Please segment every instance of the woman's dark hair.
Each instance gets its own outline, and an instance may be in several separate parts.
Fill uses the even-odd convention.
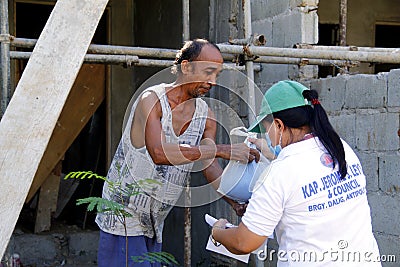
[[[306,125],[310,126],[314,134],[319,137],[321,142],[329,153],[333,160],[333,167],[335,167],[335,160],[339,166],[339,172],[343,180],[347,173],[347,164],[345,158],[344,148],[340,138],[332,126],[324,109],[318,101],[318,93],[314,90],[304,90],[303,93],[304,98],[311,102],[313,106],[308,105],[299,107],[292,108],[285,110],[273,113],[273,118],[279,118],[284,124],[290,128],[298,128]]]
[[[219,51],[220,51],[219,47],[213,43],[209,42],[208,40],[202,39],[193,39],[195,40],[185,42],[184,46],[180,49],[175,58],[174,65],[172,68],[172,72],[175,73],[179,73],[181,72],[180,65],[181,64],[183,60],[194,61],[200,55],[202,48],[206,45],[210,45],[217,49]]]

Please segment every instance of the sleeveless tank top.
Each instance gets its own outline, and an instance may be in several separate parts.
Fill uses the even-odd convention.
[[[156,234],[157,242],[161,243],[164,220],[178,199],[185,185],[185,181],[193,166],[193,163],[172,166],[168,165],[155,165],[145,147],[136,148],[132,145],[130,131],[139,97],[133,105],[121,139],[106,178],[114,185],[112,187],[105,181],[103,189],[103,198],[120,203],[130,215],[124,217],[113,212],[97,213],[96,222],[102,231],[117,235],[125,236],[124,220],[125,220],[127,235],[132,236],[143,235],[152,238]],[[159,99],[162,110],[161,126],[167,143],[184,144],[195,146],[199,145],[203,135],[208,112],[208,106],[204,100],[197,98],[195,103],[196,107],[191,121],[187,129],[181,135],[176,136],[172,124],[172,113],[165,90],[166,84],[161,84],[146,89],[142,94],[150,91],[155,93]]]

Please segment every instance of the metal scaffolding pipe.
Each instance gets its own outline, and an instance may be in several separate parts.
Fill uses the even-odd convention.
[[[307,59],[309,58],[295,58],[277,57],[261,56],[254,60],[255,63],[285,64],[302,65],[340,66],[341,67],[345,66],[354,67],[359,65],[359,62],[355,61],[339,60]],[[129,65],[129,62],[133,62],[135,56],[129,55],[108,55],[92,54],[88,54],[89,56],[85,62],[97,63],[120,64],[124,64]],[[169,67],[173,65],[174,60],[144,59],[140,58],[138,62],[134,62],[134,66],[159,67]],[[29,59],[31,52],[25,52],[11,51],[10,54],[11,59]],[[223,69],[231,69],[233,68],[237,70],[244,71],[246,67],[242,66],[239,66],[234,63],[224,63]],[[261,67],[258,64],[253,66],[254,71],[258,72],[261,71]],[[235,58],[231,55],[224,55],[225,59],[233,60]],[[104,58],[103,62],[101,58]]]
[[[191,267],[191,189],[190,185],[191,183],[191,177],[192,176],[188,175],[186,180],[185,191],[185,203],[186,203],[184,211],[184,267]],[[183,42],[190,40],[190,19],[189,0],[182,0],[182,27],[183,25],[182,34],[182,38]]]
[[[2,40],[0,46],[0,63],[1,65],[0,70],[1,74],[0,78],[1,84],[1,94],[0,115],[0,119],[4,114],[11,97],[11,93],[10,70],[10,59],[9,55],[10,49],[10,45],[9,41]],[[2,0],[0,3],[0,33],[1,37],[9,36],[9,24],[8,19],[9,21],[8,10],[8,0]]]
[[[306,65],[310,65],[331,66],[338,66],[342,67],[346,66],[351,67],[355,67],[359,65],[358,61],[336,60],[316,59],[310,58],[312,59],[306,58],[298,58],[278,57],[262,56],[254,60],[255,63],[262,63],[279,64],[283,64],[302,65],[300,66]]]
[[[295,45],[299,48],[283,48],[259,46],[255,46],[245,47],[240,45],[220,44],[216,44],[221,50],[224,59],[232,60],[234,54],[243,54],[245,50],[252,54],[260,57],[267,56],[271,58],[271,62],[264,58],[264,60],[255,60],[256,62],[280,64],[289,64],[286,59],[278,63],[275,57],[284,58],[305,58],[309,59],[311,64],[311,59],[317,60],[340,60],[353,62],[390,63],[400,63],[400,48],[394,48],[355,47],[353,46],[342,47],[338,46],[320,46],[301,44]],[[91,44],[87,53],[104,54],[132,55],[142,57],[150,57],[174,59],[178,50],[172,49],[164,49],[140,47],[115,46],[111,45],[101,45]],[[11,38],[11,46],[16,47],[33,48],[36,42],[34,39],[16,38]]]
[[[255,113],[254,115],[255,105],[255,95],[254,78],[253,61],[249,60],[247,60],[245,65],[246,67],[247,80],[248,90],[248,112],[249,124],[252,124],[255,119]],[[250,40],[252,36],[252,26],[251,21],[252,23],[251,14],[251,1],[249,0],[243,0],[244,23],[244,31],[245,39]]]
[[[252,55],[263,56],[288,57],[299,58],[328,59],[358,61],[372,63],[392,63],[396,64],[400,63],[400,51],[396,52],[377,52],[355,51],[337,51],[300,49],[292,48],[263,47],[262,47],[254,46],[246,46],[246,52]],[[217,44],[222,53],[228,53],[239,54],[243,53],[244,47],[242,46]]]
[[[190,267],[191,265],[191,220],[191,189],[190,185],[191,181],[191,177],[189,174],[186,181],[185,192],[185,199],[184,220],[184,266],[186,267]]]
[[[183,41],[187,41],[190,40],[190,7],[189,0],[182,0],[183,18],[182,16],[183,22],[183,26],[182,37]]]
[[[123,64],[129,66],[139,63],[139,59],[137,56],[125,55],[111,55],[91,54],[86,54],[84,60],[85,63],[95,63],[116,64]],[[10,58],[13,59],[24,59],[28,60],[33,52],[28,52],[10,51]]]
[[[247,60],[245,65],[246,67],[247,80],[248,92],[248,114],[249,126],[254,122],[256,118],[254,113],[256,109],[255,98],[254,72],[253,67],[254,69],[254,62],[247,57],[252,55],[245,54],[245,60]],[[245,39],[249,40],[253,37],[252,28],[251,5],[251,0],[242,0],[243,7],[244,21],[244,35]],[[264,266],[264,262],[257,257],[255,257],[255,266]],[[261,42],[265,40],[265,38],[261,38]],[[250,43],[245,47],[251,47]]]
[[[347,0],[340,0],[339,20],[339,46],[346,46],[347,40]],[[345,67],[340,69],[340,73],[342,74],[348,71],[348,67]]]
[[[132,55],[142,57],[168,58],[175,58],[176,54],[179,50],[173,49],[152,48],[138,47],[118,46],[112,45],[105,45],[91,44],[88,49],[88,53],[95,54],[107,54],[128,55]],[[35,46],[37,39],[15,38],[11,38],[11,45],[15,47],[32,48]]]
[[[347,40],[347,0],[340,0],[339,20],[339,45],[342,46],[346,46]]]
[[[368,47],[348,46],[326,46],[307,44],[296,44],[295,47],[299,49],[309,49],[320,50],[349,51],[353,51],[374,52],[384,52],[393,53],[400,52],[400,48],[393,48],[373,47]]]
[[[230,44],[241,45],[246,45],[251,44],[259,46],[264,45],[265,45],[266,41],[266,40],[265,36],[261,34],[262,35],[251,36],[250,39],[229,39],[228,43]]]
[[[84,61],[86,63],[90,63],[101,64],[101,63],[121,65],[128,66],[161,67],[170,67],[174,64],[174,60],[168,60],[146,59],[140,59],[136,56],[126,55],[110,55],[90,54],[86,54]],[[23,59],[28,60],[33,52],[10,51],[10,59]],[[245,66],[239,66],[233,63],[223,63],[223,69],[229,70],[233,69],[241,71],[245,70]],[[260,65],[254,65],[254,71],[258,72],[262,70]]]
[[[139,66],[154,67],[166,67],[164,68],[170,67],[173,65],[174,61],[170,60],[166,60],[148,59],[139,59],[139,62],[135,64],[135,66]]]

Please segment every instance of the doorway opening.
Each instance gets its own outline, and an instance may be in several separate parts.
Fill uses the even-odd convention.
[[[318,30],[319,32],[319,40],[318,45],[333,46],[338,46],[339,44],[339,25],[337,24],[319,24]],[[318,66],[318,77],[321,78],[325,78],[329,76],[336,76],[339,72],[338,68],[334,66]]]
[[[106,156],[107,145],[106,134],[106,102],[104,99],[100,105],[66,151],[62,163],[62,173],[67,174],[72,171],[92,171],[100,175],[106,176],[107,161]],[[53,220],[72,225],[76,225],[83,228],[89,228],[96,227],[94,222],[95,212],[86,212],[86,206],[76,206],[76,200],[80,198],[85,198],[91,196],[100,196],[103,183],[95,179],[75,180],[65,184],[61,178],[59,192],[59,197],[57,205],[57,210],[53,215]],[[14,6],[15,28],[15,35],[20,38],[38,39],[54,7],[55,2],[21,1],[17,1]],[[85,88],[87,80],[91,80],[90,85],[97,90],[102,90],[106,96],[107,80],[107,66],[102,64],[83,64],[74,85],[74,88]],[[35,220],[38,197],[38,192],[32,200],[23,207],[19,221],[19,225],[27,230],[32,230],[31,227],[35,225]],[[107,8],[102,17],[92,40],[93,43],[100,44],[108,44],[108,33],[109,13]],[[15,60],[15,81],[18,82],[28,61],[26,60]],[[32,49],[26,49],[18,48],[18,51],[32,52]],[[66,197],[60,199],[61,195]],[[95,72],[96,77],[92,77]]]
[[[400,48],[400,24],[392,24],[378,23],[375,28],[375,47],[392,48]],[[381,72],[387,72],[391,70],[391,69],[395,69],[400,68],[400,64],[395,64],[386,63],[382,64],[375,64],[374,74]]]

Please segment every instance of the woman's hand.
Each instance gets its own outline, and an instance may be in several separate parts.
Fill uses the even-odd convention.
[[[227,220],[223,218],[219,219],[217,222],[216,221],[212,227],[214,228],[225,229],[227,224],[229,223],[228,220]]]
[[[254,144],[257,148],[264,156],[270,160],[271,160],[275,159],[275,155],[271,152],[268,146],[266,139],[262,138],[248,138],[248,140],[249,142]]]

